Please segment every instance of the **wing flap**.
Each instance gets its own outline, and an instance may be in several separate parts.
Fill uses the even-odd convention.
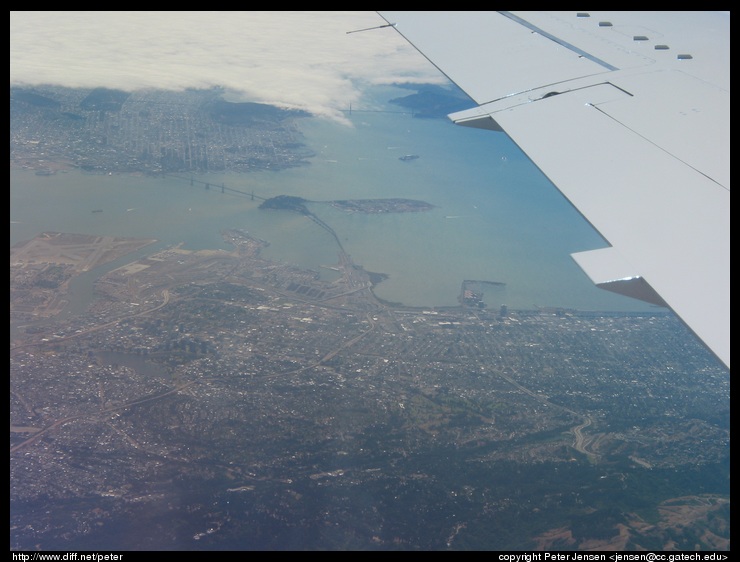
[[[586,88],[495,113],[489,117],[515,141],[579,211],[622,256],[629,260],[630,268],[610,281],[633,277],[643,278],[724,362],[729,365],[729,191],[657,145],[624,126],[590,102],[594,88]]]
[[[572,254],[573,258],[595,284],[603,289],[641,300],[659,306],[667,307],[668,305],[664,300],[633,268],[614,247],[600,249]]]

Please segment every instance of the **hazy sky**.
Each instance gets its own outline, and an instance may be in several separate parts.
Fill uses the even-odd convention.
[[[112,87],[121,89],[206,87],[217,85],[245,94],[243,99],[306,109],[316,114],[342,119],[340,111],[359,98],[361,89],[369,83],[385,83],[395,81],[444,81],[439,73],[390,27],[347,35],[347,31],[385,24],[375,12],[52,12],[11,12],[10,17],[10,84],[54,84],[75,87]]]

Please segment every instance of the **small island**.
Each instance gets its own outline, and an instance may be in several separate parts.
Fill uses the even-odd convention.
[[[350,213],[356,212],[370,214],[418,212],[432,210],[434,206],[424,201],[402,198],[380,198],[374,199],[335,200],[327,202],[334,207]],[[293,211],[306,216],[315,217],[307,207],[306,203],[325,203],[307,200],[297,196],[281,195],[264,200],[260,205],[260,209],[272,209]]]
[[[293,211],[305,215],[310,215],[310,212],[305,204],[308,201],[298,196],[280,195],[266,200],[258,207],[261,209],[276,209]]]
[[[393,213],[418,212],[431,210],[435,206],[423,201],[400,198],[382,198],[380,199],[336,200],[332,202],[332,206],[348,212],[377,213]]]

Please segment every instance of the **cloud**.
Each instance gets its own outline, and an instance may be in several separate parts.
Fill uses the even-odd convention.
[[[305,109],[315,114],[342,120],[341,110],[358,101],[363,88],[370,84],[411,81],[444,83],[444,78],[390,27],[347,35],[347,31],[382,25],[384,21],[375,12],[10,12],[10,84],[53,84],[74,87],[107,87],[131,90],[150,88],[176,89],[221,86],[247,100]]]

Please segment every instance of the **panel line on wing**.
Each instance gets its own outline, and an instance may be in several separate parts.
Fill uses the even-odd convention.
[[[615,71],[620,69],[583,50],[563,40],[558,37],[547,32],[533,24],[510,12],[501,11],[500,14],[554,42],[587,59],[609,70]]]
[[[630,127],[599,107],[598,104],[588,104],[599,112],[613,121],[654,146],[665,153],[679,161],[696,172],[705,177],[721,188],[728,192],[731,190],[719,181],[708,175],[685,160],[677,156],[662,146],[656,143],[649,138],[641,134],[637,131]]]

